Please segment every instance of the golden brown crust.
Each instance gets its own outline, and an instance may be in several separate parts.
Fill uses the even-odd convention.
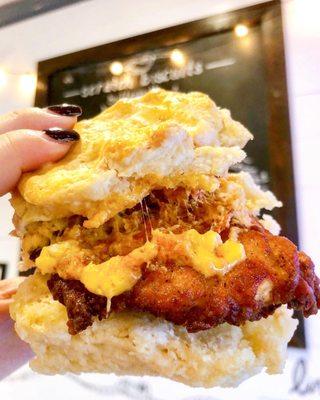
[[[273,236],[265,231],[248,230],[239,234],[239,239],[245,247],[246,259],[237,265],[226,275],[206,278],[188,266],[165,265],[151,270],[147,268],[141,279],[130,292],[125,293],[117,298],[113,299],[113,309],[129,309],[147,311],[180,325],[186,326],[189,331],[197,331],[209,328],[225,322],[236,325],[242,324],[246,321],[254,321],[272,314],[276,308],[283,304],[287,304],[291,307],[303,311],[305,317],[317,313],[320,301],[319,288],[319,281],[314,272],[314,267],[310,259],[306,263],[301,263],[301,258],[295,246],[286,238]],[[260,287],[266,287],[265,293],[261,292]]]
[[[176,325],[146,313],[125,312],[112,314],[110,318],[100,321],[96,319],[93,325],[77,335],[69,336],[66,325],[67,319],[65,308],[58,302],[53,300],[46,284],[47,277],[36,274],[27,279],[20,287],[11,310],[11,316],[16,321],[15,326],[19,336],[30,344],[36,356],[31,362],[31,368],[39,372],[49,374],[72,372],[76,373],[85,372],[115,373],[121,375],[153,375],[166,377],[193,386],[236,386],[242,381],[266,368],[268,373],[272,374],[281,372],[284,364],[287,345],[297,325],[297,320],[291,318],[292,313],[284,307],[279,308],[271,317],[255,322],[248,322],[240,327],[224,324],[212,329],[196,333],[188,333],[184,327]]]
[[[87,218],[86,227],[98,227],[112,216],[128,207],[132,207],[156,187],[175,187],[182,185],[186,187],[211,189],[216,186],[214,176],[224,176],[230,167],[244,158],[245,154],[241,149],[252,136],[241,124],[232,120],[230,113],[221,111],[207,95],[195,92],[186,94],[159,90],[154,90],[138,98],[121,100],[91,120],[82,121],[76,124],[74,129],[81,135],[81,141],[75,145],[64,159],[53,165],[47,165],[35,172],[23,175],[19,185],[19,191],[13,195],[13,203],[17,213],[24,224],[34,221],[70,216],[74,214],[81,215]]]
[[[127,310],[149,312],[156,316],[186,327],[191,332],[207,329],[226,322],[233,325],[240,325],[248,321],[255,321],[272,314],[281,304],[287,304],[292,308],[303,311],[305,316],[317,313],[320,300],[319,281],[314,272],[314,267],[310,259],[303,254],[299,254],[295,245],[285,238],[272,235],[257,225],[257,229],[243,230],[239,235],[239,239],[244,246],[247,256],[245,260],[237,265],[225,275],[207,278],[189,266],[176,264],[174,260],[170,261],[170,255],[167,263],[155,260],[144,268],[140,279],[131,290],[113,298],[111,311],[117,312]],[[91,324],[93,316],[97,315],[101,318],[105,318],[106,298],[92,294],[79,281],[62,279],[55,274],[47,283],[54,298],[66,306],[69,318],[69,332],[74,335]]]

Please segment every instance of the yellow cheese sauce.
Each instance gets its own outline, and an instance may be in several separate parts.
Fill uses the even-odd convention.
[[[80,248],[76,240],[67,240],[67,241],[56,243],[49,246],[43,247],[40,256],[35,261],[36,267],[44,274],[48,274],[58,273],[62,277],[66,279],[79,279],[79,271],[81,267],[81,258],[86,254],[85,250]]]
[[[155,231],[153,237],[160,247],[161,251],[163,257],[174,259],[183,264],[189,265],[207,277],[213,276],[215,274],[225,274],[237,263],[245,259],[245,251],[243,245],[239,242],[229,239],[223,243],[219,234],[213,231],[209,231],[203,234],[198,233],[196,230],[192,229],[177,235],[169,234],[165,234],[160,231]]]
[[[90,292],[107,297],[109,299],[131,289],[141,277],[141,266],[145,263],[149,263],[157,254],[157,248],[153,243],[148,242],[143,246],[134,250],[126,256],[115,256],[103,263],[99,264],[95,264],[91,263],[85,267],[84,267],[80,276],[80,280]]]
[[[188,265],[207,277],[217,274],[225,274],[237,263],[245,259],[245,251],[243,245],[235,240],[229,239],[223,243],[219,234],[211,230],[201,235],[194,228],[180,234],[166,233],[156,228],[153,232],[152,240],[147,242],[142,246],[132,251],[128,255],[112,257],[108,260],[99,264],[91,263],[84,265],[81,261],[85,254],[85,250],[80,248],[75,240],[71,240],[54,244],[43,248],[40,255],[36,260],[36,267],[44,274],[57,272],[62,278],[71,278],[80,280],[89,291],[96,294],[111,298],[131,289],[141,277],[141,269],[144,264],[156,259],[161,262],[169,259],[174,260],[179,265]]]

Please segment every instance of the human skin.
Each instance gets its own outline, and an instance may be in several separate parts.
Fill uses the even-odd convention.
[[[0,162],[2,167],[0,174],[0,196],[9,192],[15,188],[22,173],[34,170],[47,162],[57,161],[65,155],[75,141],[80,139],[72,129],[82,111],[79,107],[62,105],[49,109],[29,108],[13,112],[0,116]],[[13,323],[9,315],[9,306],[16,291],[23,278],[17,277],[0,281],[0,380],[4,378],[28,361],[32,356],[32,352],[28,345],[21,341],[16,334],[13,327]]]

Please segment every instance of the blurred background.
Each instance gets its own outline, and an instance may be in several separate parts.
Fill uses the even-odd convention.
[[[84,117],[91,117],[121,97],[138,95],[151,88],[159,86],[169,89],[186,91],[199,90],[206,92],[221,106],[229,108],[234,117],[246,125],[256,137],[256,142],[248,147],[248,158],[241,167],[249,170],[260,184],[275,191],[287,207],[274,216],[281,222],[285,234],[298,241],[301,248],[312,257],[316,264],[320,265],[320,214],[317,208],[320,200],[320,185],[318,177],[320,134],[320,125],[317,118],[320,111],[320,0],[288,0],[268,2],[243,0],[117,0],[72,1],[68,0],[24,0],[18,1],[0,0],[0,114],[36,104],[40,106],[65,102],[81,105],[84,109]],[[104,398],[125,399],[211,399],[279,399],[320,399],[320,317],[312,317],[303,324],[289,350],[289,358],[284,375],[271,377],[262,374],[247,381],[236,390],[222,389],[204,390],[194,389],[159,378],[140,378],[91,375],[79,376],[47,377],[36,375],[26,365],[0,383],[0,397],[16,399],[37,399],[44,395],[50,400],[58,395],[72,399]],[[0,199],[0,279],[16,275],[19,258],[19,242],[10,236],[12,212],[7,196]]]

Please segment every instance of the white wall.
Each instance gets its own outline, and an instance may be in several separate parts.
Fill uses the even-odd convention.
[[[35,71],[37,61],[169,26],[252,4],[258,2],[247,0],[119,0],[115,1],[99,0],[91,0],[0,29],[0,64],[17,73]],[[318,206],[320,199],[320,185],[318,177],[318,165],[320,138],[320,126],[318,122],[320,95],[320,26],[319,22],[320,8],[320,0],[285,0],[283,5],[286,51],[294,152],[296,184],[301,242],[303,249],[311,255],[318,264],[320,263],[320,247],[318,243],[320,236],[320,213]],[[22,93],[19,89],[19,78],[12,76],[6,88],[0,89],[0,113],[33,104],[33,93]],[[0,252],[4,251],[8,244],[7,232],[11,229],[11,212],[6,199],[1,199],[0,204]],[[307,323],[315,331],[320,332],[319,319],[314,318]],[[320,334],[313,334],[312,341],[320,347]],[[273,384],[281,384],[281,380],[272,380]],[[273,388],[266,387],[267,392],[272,392]],[[264,387],[264,380],[257,380]],[[320,366],[317,360],[314,364]]]

